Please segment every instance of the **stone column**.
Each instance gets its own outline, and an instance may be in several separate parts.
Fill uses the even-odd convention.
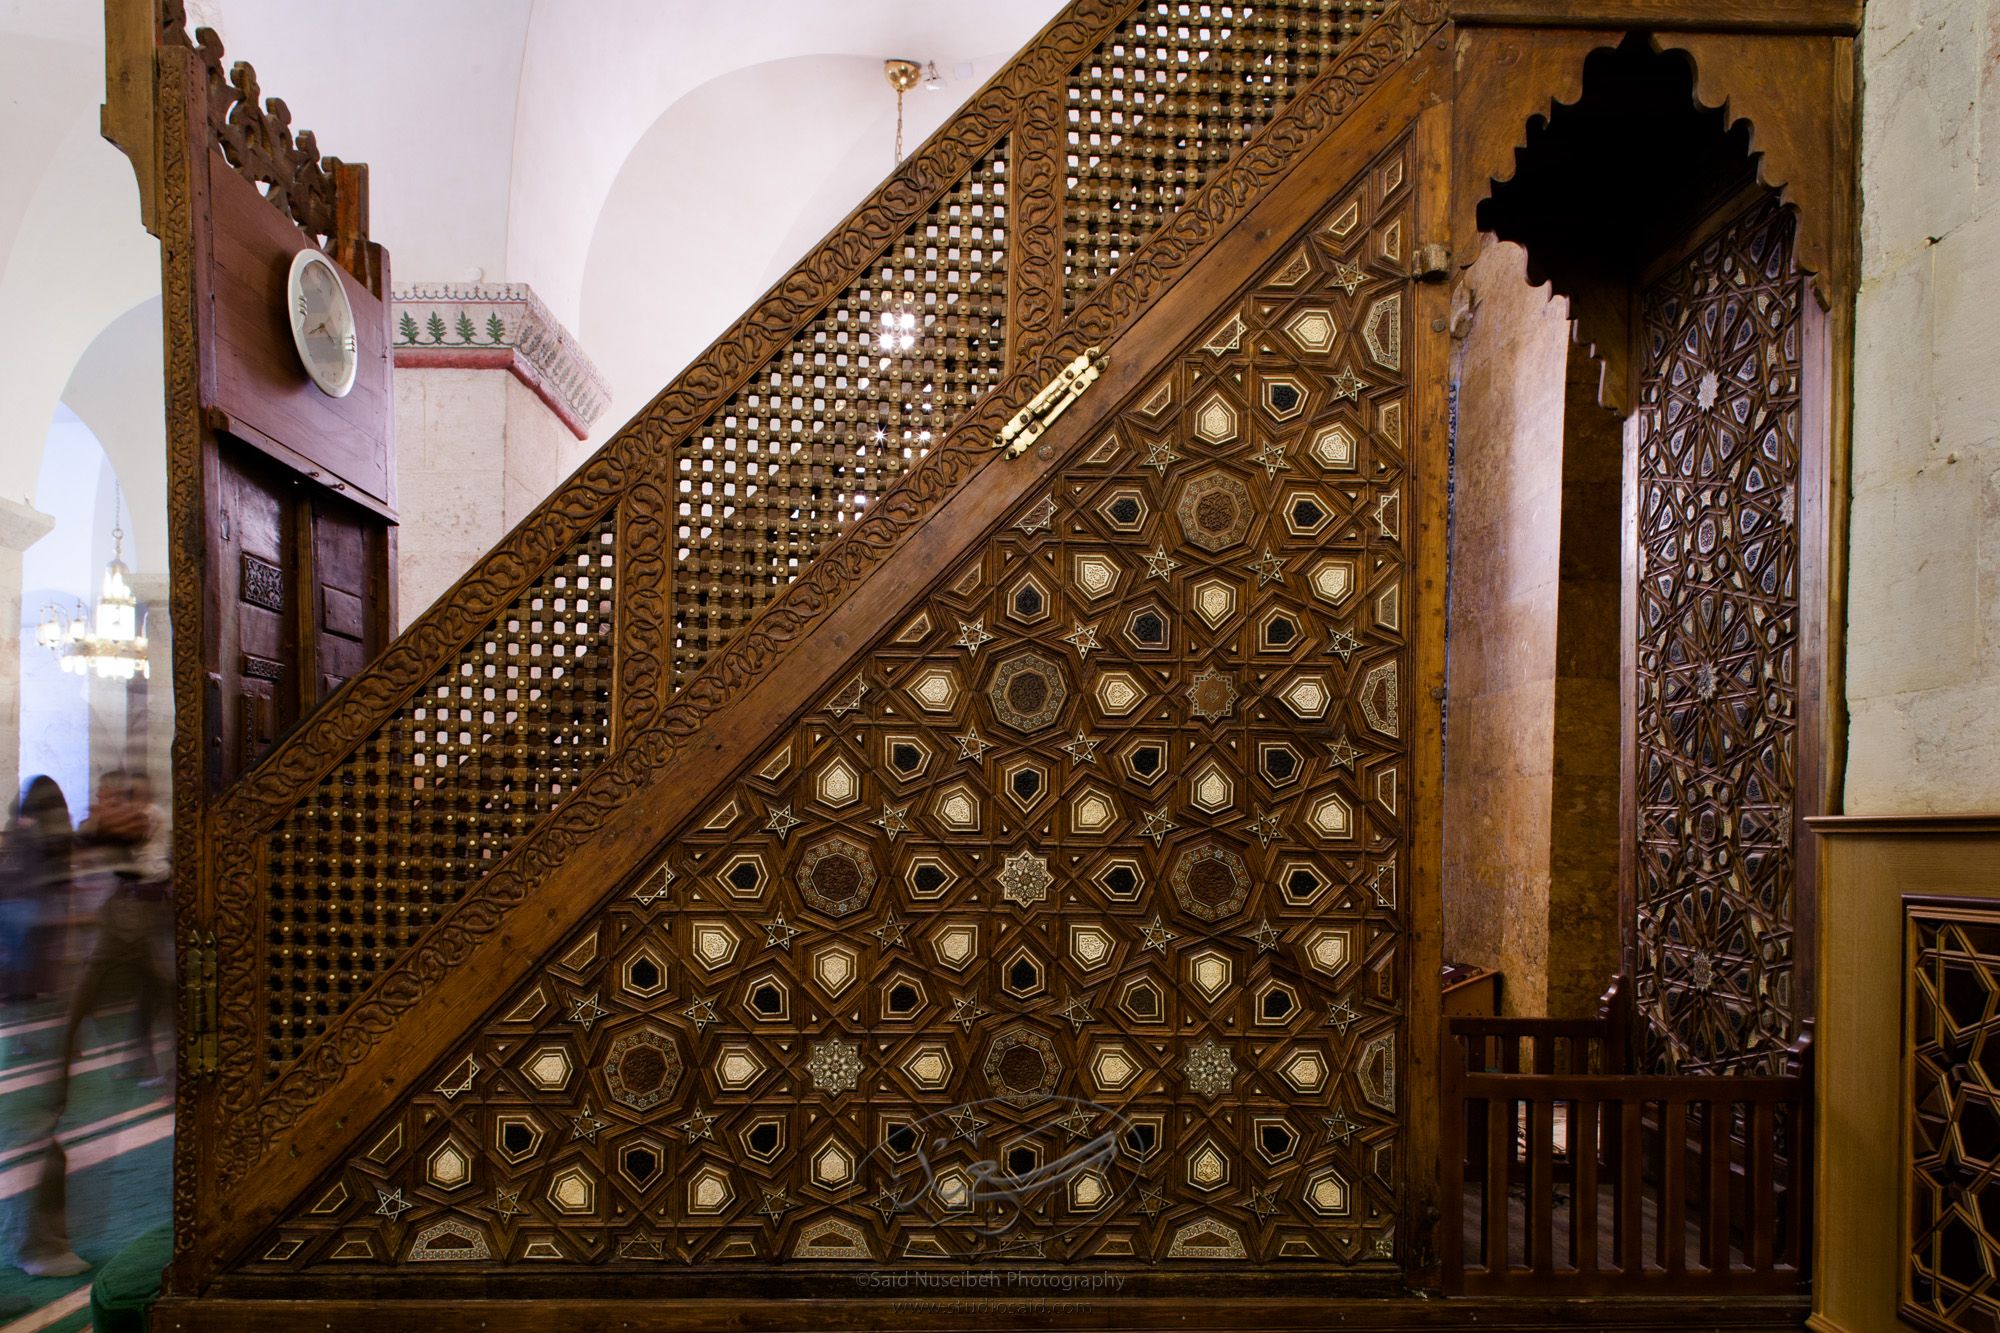
[[[0,498],[0,795],[8,807],[18,795],[20,778],[20,679],[24,616],[22,578],[22,553],[53,528],[54,518],[22,503]],[[40,608],[26,608],[31,614]],[[32,628],[26,631],[32,642]]]
[[[609,403],[608,385],[592,363],[525,284],[415,284],[394,290],[398,511],[399,614],[407,625],[587,457],[590,426]]]

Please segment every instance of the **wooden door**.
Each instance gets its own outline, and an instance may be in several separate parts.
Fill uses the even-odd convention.
[[[1636,296],[1637,409],[1628,423],[1628,488],[1636,508],[1627,597],[1634,598],[1628,709],[1633,970],[1645,1063],[1670,1072],[1779,1072],[1813,1008],[1809,979],[1812,874],[1804,817],[1816,813],[1809,616],[1801,598],[1809,531],[1822,519],[1814,475],[1805,468],[1808,331],[1819,315],[1796,256],[1797,216],[1770,191],[1755,188],[1712,211],[1664,258]]]
[[[211,762],[211,772],[241,772],[254,764],[299,716],[301,702],[297,667],[299,576],[298,506],[292,481],[259,453],[226,446],[218,452],[219,497],[213,529],[217,546],[212,593],[217,641],[212,675],[220,714],[217,751]]]
[[[309,581],[314,619],[312,639],[316,655],[312,703],[330,694],[363,667],[385,645],[388,623],[388,586],[393,576],[393,545],[387,545],[380,523],[367,511],[323,493],[308,497],[306,518],[311,528]]]
[[[386,638],[390,557],[378,517],[327,492],[257,451],[224,437],[216,453],[217,498],[211,530],[215,549],[210,603],[214,635],[212,682],[219,724],[209,766],[215,774],[241,773],[256,763],[285,731],[379,652]]]
[[[1427,1060],[1436,1024],[1435,875],[1436,726],[1433,580],[1443,397],[1442,293],[1411,278],[1425,181],[1407,120],[1395,136],[1357,126],[1324,189],[1303,185],[1176,289],[1153,327],[1112,344],[1112,391],[1072,408],[1059,465],[1022,474],[994,522],[955,531],[947,560],[903,560],[896,603],[791,716],[769,720],[748,761],[721,771],[657,770],[647,782],[703,794],[640,860],[600,867],[606,898],[365,1126],[248,1251],[244,1275],[374,1273],[425,1283],[440,1264],[472,1267],[494,1283],[606,1265],[649,1290],[726,1294],[744,1273],[763,1295],[823,1293],[825,1263],[857,1273],[950,1269],[974,1260],[1116,1273],[1125,1292],[1183,1290],[1215,1273],[1378,1282],[1421,1274],[1432,1169]]]

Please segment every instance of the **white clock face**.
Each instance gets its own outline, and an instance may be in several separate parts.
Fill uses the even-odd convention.
[[[314,249],[303,249],[292,260],[287,283],[288,317],[295,345],[305,371],[317,387],[331,397],[341,398],[350,392],[355,382],[358,362],[354,315],[341,282],[330,260]]]

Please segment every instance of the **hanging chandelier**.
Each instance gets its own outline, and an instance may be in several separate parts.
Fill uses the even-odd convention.
[[[114,492],[113,556],[106,567],[98,601],[93,615],[88,615],[80,601],[72,617],[53,604],[46,606],[35,636],[39,645],[56,653],[64,670],[82,676],[94,673],[101,678],[128,681],[136,676],[149,677],[148,640],[140,630],[137,602],[130,585],[130,570],[122,560],[122,528],[119,524],[120,493]]]
[[[893,291],[885,294],[884,304],[876,313],[873,343],[883,369],[888,366],[894,353],[909,353],[916,345],[927,321],[903,294]],[[935,63],[922,64],[906,59],[891,59],[884,62],[884,75],[896,96],[895,161],[899,168],[904,156],[904,95],[920,85],[933,89],[940,86]]]

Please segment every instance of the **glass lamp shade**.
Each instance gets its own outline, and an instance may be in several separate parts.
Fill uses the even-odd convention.
[[[121,561],[113,560],[107,567],[96,612],[96,637],[114,643],[127,643],[137,638],[137,608],[128,579],[129,569]]]

